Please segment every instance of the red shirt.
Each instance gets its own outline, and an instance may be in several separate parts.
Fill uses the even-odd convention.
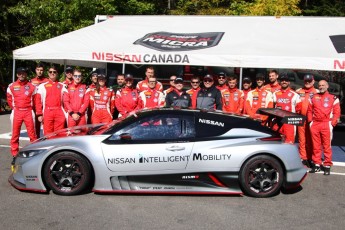
[[[197,97],[199,90],[202,88],[198,87],[199,88],[195,89],[192,88],[186,91],[186,93],[188,93],[190,95],[192,103],[192,108],[194,108],[195,110],[196,106]]]
[[[148,90],[149,88],[148,84],[148,80],[144,79],[146,80],[143,80],[139,82],[138,83],[136,87],[136,89],[140,92],[145,91],[143,90]],[[155,90],[162,92],[163,92],[163,86],[161,82],[157,81],[155,88]]]
[[[84,84],[79,84],[71,83],[67,88],[67,92],[64,93],[63,98],[65,108],[68,113],[72,112],[77,113],[84,114],[89,105],[90,91],[86,85]]]
[[[244,102],[244,93],[240,90],[236,88],[232,89],[226,89],[221,92],[222,96],[223,111],[230,113],[238,113],[238,114],[242,113]]]
[[[16,108],[21,109],[19,108],[26,109],[31,109],[33,108],[35,103],[34,103],[36,91],[36,87],[31,83],[27,81],[21,81],[17,80],[9,85],[7,89],[7,100],[8,104],[11,108],[12,109]]]

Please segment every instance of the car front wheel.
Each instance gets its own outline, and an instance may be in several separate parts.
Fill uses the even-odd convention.
[[[65,152],[60,152],[52,156],[45,164],[43,168],[43,175],[46,183],[49,188],[55,193],[61,195],[74,195],[79,194],[89,188],[92,178],[92,172],[90,164],[85,158],[78,154],[74,152],[64,151]]]
[[[239,177],[241,188],[243,189],[244,193],[250,196],[262,198],[266,197],[270,197],[276,195],[280,191],[283,181],[283,170],[281,165],[279,161],[274,158],[270,156],[264,155],[256,156],[248,160],[242,167]]]

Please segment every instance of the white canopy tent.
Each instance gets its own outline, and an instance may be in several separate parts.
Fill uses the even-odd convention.
[[[107,63],[122,63],[160,65],[189,65],[264,68],[309,69],[341,71],[345,71],[345,18],[311,17],[239,17],[217,16],[116,16],[106,21],[13,51],[13,58],[24,60],[38,60],[60,64],[79,66],[105,68]]]

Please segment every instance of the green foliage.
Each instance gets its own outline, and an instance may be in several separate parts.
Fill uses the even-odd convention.
[[[302,10],[303,15],[308,16],[337,16],[344,17],[345,15],[345,1],[343,0],[302,0],[300,6]]]

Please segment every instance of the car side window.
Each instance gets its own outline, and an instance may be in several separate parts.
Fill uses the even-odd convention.
[[[167,114],[165,115],[161,115],[146,117],[132,123],[113,134],[110,140],[120,140],[122,135],[124,135],[131,140],[174,140],[184,138],[195,137],[195,131],[194,124],[192,116],[188,116],[174,115]]]

